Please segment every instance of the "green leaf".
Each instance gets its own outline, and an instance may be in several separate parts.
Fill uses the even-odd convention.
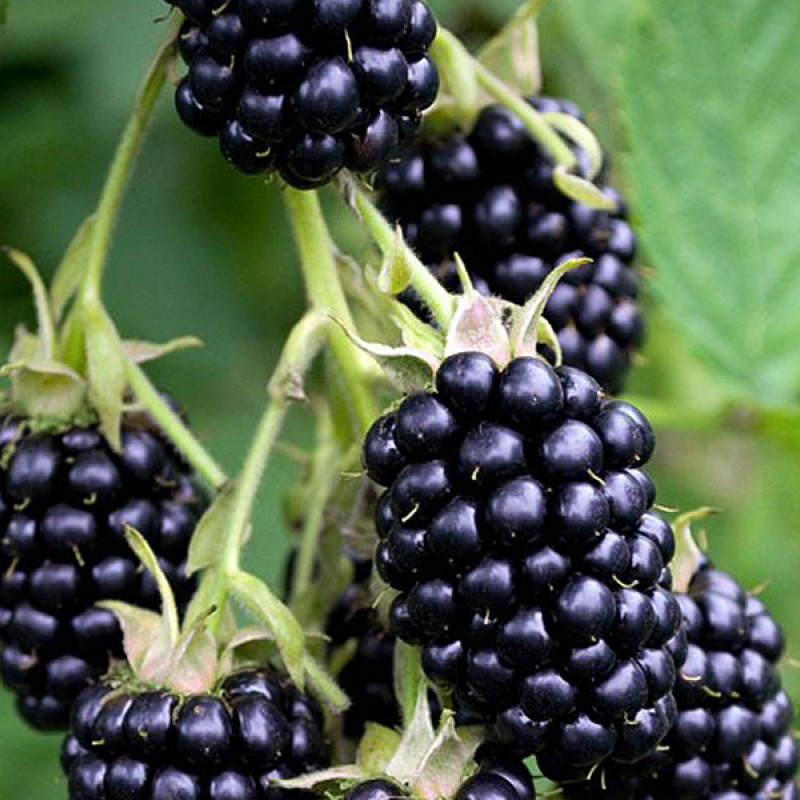
[[[217,496],[199,520],[191,539],[186,568],[187,575],[191,575],[215,564],[219,561],[223,553],[227,537],[234,534],[231,526],[239,495],[238,482],[235,480],[228,483]]]
[[[644,0],[626,68],[625,104],[632,151],[629,166],[644,244],[656,270],[655,285],[669,315],[681,329],[697,354],[730,384],[758,399],[776,404],[794,397],[800,387],[800,269],[800,242],[796,235],[796,221],[800,213],[800,196],[793,158],[800,132],[800,116],[794,111],[800,90],[800,51],[795,40],[800,24],[800,5],[793,0],[741,0],[735,3],[706,3],[693,0]]]
[[[241,571],[230,578],[230,592],[242,604],[252,617],[265,626],[274,636],[281,654],[283,662],[292,679],[299,688],[305,685],[305,639],[303,630],[292,613],[278,598],[274,596],[260,579],[248,573]]]
[[[122,415],[123,395],[127,384],[125,372],[122,343],[113,323],[102,306],[88,305],[83,310],[83,316],[89,387],[89,400],[99,417],[101,430],[114,449],[119,450],[121,446],[120,435],[120,424]]]
[[[85,219],[74,236],[52,278],[50,292],[50,303],[55,320],[61,319],[65,308],[77,291],[83,277],[95,227],[95,218],[93,214]]]

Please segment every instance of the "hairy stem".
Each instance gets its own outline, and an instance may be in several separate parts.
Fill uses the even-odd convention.
[[[220,561],[215,567],[216,579],[213,604],[218,610],[210,620],[209,626],[213,631],[219,625],[229,594],[229,584],[239,571],[241,553],[249,527],[256,498],[270,457],[275,448],[284,421],[292,401],[302,397],[302,380],[321,345],[323,336],[329,326],[327,320],[312,310],[294,327],[288,338],[269,386],[269,401],[258,425],[242,470],[236,479],[235,502]]]
[[[366,194],[359,186],[355,186],[353,199],[356,210],[363,220],[384,257],[389,258],[397,256],[397,247],[403,247],[404,266],[409,272],[409,282],[431,313],[436,322],[442,330],[447,330],[455,310],[455,299],[438,281],[430,271],[406,244]]]
[[[130,359],[126,357],[125,362],[126,376],[130,387],[141,404],[158,424],[199,475],[217,490],[227,482],[228,478],[222,469],[195,437],[192,432],[172,409],[153,385],[143,370]]]
[[[350,330],[355,330],[354,321],[340,280],[331,238],[322,211],[317,193],[286,188],[284,198],[299,254],[308,297],[311,307],[336,319]],[[339,327],[331,327],[328,334],[329,345],[341,379],[341,393],[348,403],[354,432],[360,439],[378,415],[378,407],[367,383],[367,372],[362,366],[362,355]]]

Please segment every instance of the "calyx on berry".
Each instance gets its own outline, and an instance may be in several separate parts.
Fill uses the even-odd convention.
[[[557,367],[562,363],[558,339],[543,314],[546,303],[562,276],[570,270],[592,262],[589,258],[576,258],[564,262],[555,267],[536,293],[522,306],[498,298],[481,296],[474,288],[462,263],[457,258],[463,291],[457,298],[452,297],[453,312],[445,329],[428,325],[414,318],[410,311],[393,297],[381,296],[385,310],[401,331],[403,343],[398,346],[368,343],[351,331],[344,329],[357,345],[374,357],[392,381],[401,389],[410,391],[430,383],[440,363],[447,357],[459,352],[483,352],[501,368],[513,359],[526,356],[540,357],[538,347],[541,342],[553,350]],[[393,294],[408,285],[412,274],[408,268],[408,259],[416,259],[400,238],[395,257],[386,259],[378,284],[384,291],[388,288]]]
[[[126,363],[139,364],[151,361],[178,350],[199,345],[199,340],[193,337],[183,337],[164,344],[121,340],[111,319],[100,303],[82,304],[77,295],[92,229],[91,217],[79,229],[55,276],[49,293],[34,264],[28,255],[6,247],[5,254],[22,272],[31,284],[37,320],[37,330],[31,333],[24,325],[18,326],[13,346],[0,374],[11,378],[11,394],[0,406],[1,411],[21,414],[31,429],[63,429],[74,423],[91,423],[99,420],[101,431],[113,447],[118,448],[120,441],[120,423],[129,388],[125,375]]]

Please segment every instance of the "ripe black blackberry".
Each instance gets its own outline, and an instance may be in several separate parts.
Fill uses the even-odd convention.
[[[161,691],[125,691],[104,683],[84,690],[74,706],[69,733],[62,748],[62,766],[68,778],[70,800],[107,800],[137,798],[152,800],[254,800],[283,797],[302,798],[306,793],[289,793],[270,787],[271,780],[295,776],[326,765],[326,750],[321,709],[313,699],[297,690],[284,676],[272,670],[247,670],[224,678],[217,693],[183,696]]]
[[[561,194],[552,181],[553,164],[534,142],[519,119],[505,108],[495,105],[484,108],[470,134],[459,133],[414,144],[379,174],[380,203],[385,213],[402,227],[408,241],[447,289],[457,290],[459,285],[453,254],[461,255],[477,289],[520,304],[536,291],[557,262],[584,254],[596,263],[568,272],[549,300],[545,314],[557,332],[565,363],[584,369],[612,393],[619,392],[633,355],[644,339],[644,322],[637,302],[638,280],[631,266],[637,241],[626,219],[626,208],[618,194],[599,179],[602,191],[617,202],[616,212],[596,211]],[[581,114],[572,103],[539,96],[530,101],[539,111],[557,111],[581,118]],[[419,312],[419,306],[408,293],[407,298]]]
[[[190,71],[175,92],[177,111],[186,125],[202,135],[218,136],[223,156],[238,169],[250,175],[275,170],[291,185],[303,189],[321,186],[343,167],[366,174],[378,168],[419,131],[422,111],[434,102],[439,87],[438,73],[427,52],[436,34],[436,22],[423,0],[168,0],[188,17],[181,31],[181,54]]]
[[[43,729],[65,728],[74,697],[89,683],[107,672],[110,656],[122,656],[122,633],[112,612],[94,606],[99,600],[120,600],[155,609],[160,601],[152,576],[143,570],[125,542],[124,529],[127,524],[139,531],[151,545],[181,604],[186,603],[194,585],[183,573],[189,540],[206,502],[181,459],[146,419],[130,416],[123,425],[121,453],[115,453],[96,428],[73,428],[61,434],[32,434],[25,431],[21,418],[0,418],[0,616],[0,677],[17,694],[19,711],[30,724]]]
[[[731,576],[705,563],[694,575],[687,593],[679,596],[688,637],[687,657],[674,691],[679,711],[673,728],[659,753],[634,766],[601,771],[588,786],[566,789],[570,796],[584,798],[622,798],[679,797],[683,800],[702,800],[706,798],[796,798],[798,790],[795,781],[800,755],[792,730],[793,712],[791,702],[782,688],[776,664],[784,649],[783,633],[760,600],[747,594]]]
[[[653,484],[642,470],[655,445],[649,422],[630,404],[604,401],[600,386],[587,374],[570,366],[555,370],[541,359],[515,358],[501,371],[485,353],[465,352],[448,357],[436,372],[435,391],[408,395],[396,411],[376,421],[366,437],[363,456],[368,475],[388,489],[378,508],[376,566],[384,580],[399,592],[390,612],[393,629],[400,638],[423,647],[423,665],[431,681],[452,691],[462,707],[496,717],[495,736],[508,748],[523,755],[537,754],[543,774],[558,779],[565,767],[584,774],[603,760],[637,761],[654,751],[674,721],[676,663],[681,661],[680,608],[670,589],[669,561],[674,553],[674,538],[668,524],[648,510],[654,500]]]

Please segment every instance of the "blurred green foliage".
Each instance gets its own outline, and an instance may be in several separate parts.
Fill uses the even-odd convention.
[[[240,464],[265,397],[265,383],[283,338],[303,308],[303,294],[277,186],[243,178],[222,164],[214,144],[191,136],[179,124],[164,101],[125,204],[110,261],[106,301],[124,336],[160,340],[191,332],[206,341],[204,350],[176,355],[153,369],[154,378],[185,405],[201,438],[230,471]],[[76,228],[95,205],[106,168],[144,68],[160,37],[165,5],[157,0],[12,2],[0,44],[0,241],[28,252],[49,275]],[[662,504],[683,509],[710,504],[726,512],[708,523],[711,553],[751,588],[770,581],[764,596],[789,633],[789,653],[800,654],[800,610],[795,602],[800,530],[799,453],[755,435],[742,412],[709,424],[709,413],[675,415],[675,409],[700,407],[720,394],[720,380],[694,359],[679,332],[693,326],[666,323],[661,304],[648,297],[651,333],[643,362],[632,379],[631,392],[651,403],[663,425],[653,469]],[[648,41],[635,19],[631,0],[560,0],[544,10],[541,26],[545,89],[570,96],[585,108],[603,143],[613,151],[618,184],[642,192],[642,207],[633,196],[634,211],[648,227],[658,222],[644,215],[664,210],[645,199],[641,174],[661,163],[678,165],[696,127],[681,115],[716,97],[704,115],[705,123],[724,99],[720,85],[703,85],[703,69],[690,81],[685,65],[668,61],[683,51],[666,49],[659,60],[644,60]],[[54,800],[67,796],[57,765],[59,738],[36,735],[18,722],[7,694],[0,695],[0,781],[2,796]],[[275,582],[287,547],[280,500],[297,473],[289,460],[279,455],[272,464],[260,504],[256,531],[247,564]],[[434,4],[442,19],[473,43],[489,35],[516,6],[514,1],[440,0]],[[0,348],[6,351],[15,324],[33,319],[26,284],[10,266],[0,267]],[[667,189],[675,213],[659,242],[644,253],[645,265],[659,270],[682,238],[682,211],[705,223],[696,197],[689,213],[683,207],[691,182],[672,181]],[[785,203],[772,205],[769,232],[791,243],[800,195],[800,181],[783,176]],[[724,264],[723,306],[764,266],[760,253],[751,250]],[[703,172],[704,196],[719,210],[713,224],[737,226],[730,182],[714,182]],[[749,115],[746,128],[727,118],[726,136],[745,158],[765,135],[759,115]],[[683,104],[668,107],[676,124],[666,131],[657,92],[667,91],[671,70],[682,70]],[[629,149],[622,108],[650,99],[632,130],[643,143],[633,154],[631,175],[624,174]],[[786,101],[770,115],[770,126],[788,130],[797,122],[796,105]],[[692,16],[672,16],[669,32],[673,44],[691,35]],[[308,426],[295,411],[286,437],[302,445]],[[643,0],[636,7],[655,12],[695,1]],[[638,77],[631,92],[623,93],[623,64]],[[776,426],[785,441],[799,438],[784,420]],[[735,0],[716,8],[764,6],[752,0]],[[797,698],[800,681],[788,668],[786,678]],[[732,65],[738,57],[734,35],[726,54]],[[690,257],[714,259],[714,239],[704,252]],[[739,64],[742,76],[760,65],[752,60]],[[654,175],[655,186],[671,177],[665,167]],[[788,259],[786,278],[796,278],[798,267]],[[798,20],[787,1],[775,4]],[[343,223],[341,236],[351,237],[352,225]],[[670,306],[671,320],[680,319],[681,309]],[[786,170],[798,167],[793,154]],[[745,371],[747,353],[738,353]]]

